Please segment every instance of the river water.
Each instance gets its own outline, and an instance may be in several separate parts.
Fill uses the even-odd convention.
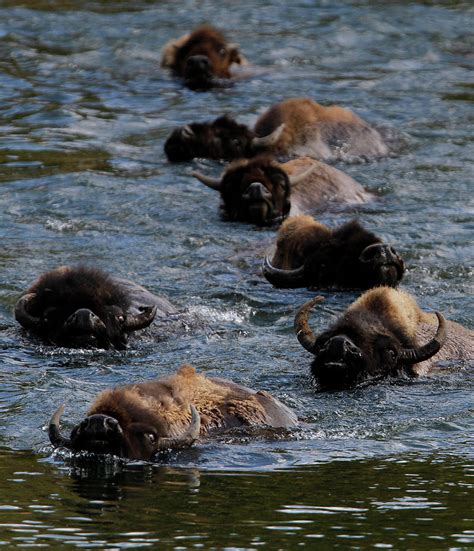
[[[355,212],[321,214],[321,221],[334,225],[355,216],[398,248],[409,267],[402,286],[417,296],[420,304],[472,328],[473,87],[472,82],[474,13],[470,1],[380,1],[296,2],[126,1],[4,0],[0,5],[0,352],[0,543],[7,548],[37,546],[62,547],[212,549],[380,548],[461,549],[474,545],[473,483],[474,469],[473,371],[465,366],[416,381],[389,381],[348,392],[316,393],[309,378],[310,358],[293,337],[292,326],[295,308],[313,295],[310,290],[274,290],[258,272],[263,252],[276,232],[220,219],[217,194],[190,178],[190,169],[198,167],[217,175],[222,165],[208,161],[171,166],[163,157],[163,143],[174,126],[228,112],[249,124],[272,103],[291,96],[310,96],[322,103],[346,105],[371,122],[391,129],[403,145],[397,157],[370,164],[337,165],[379,196],[378,201]],[[159,464],[80,461],[51,449],[44,428],[52,411],[65,402],[64,426],[73,426],[102,388],[168,374],[187,361],[209,375],[224,376],[251,387],[268,390],[297,411],[303,426],[292,433],[232,432],[167,457]],[[129,278],[170,299],[183,315],[147,330],[125,352],[54,349],[32,340],[19,329],[11,312],[18,296],[41,273],[53,267],[81,261]],[[186,89],[158,66],[163,43],[205,21],[213,21],[261,71],[231,87],[200,94]],[[323,328],[355,298],[355,293],[324,293],[328,299],[313,315],[314,328]]]

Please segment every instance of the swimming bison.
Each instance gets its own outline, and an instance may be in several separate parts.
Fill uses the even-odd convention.
[[[288,408],[265,391],[255,391],[224,379],[207,377],[196,373],[192,366],[184,365],[172,376],[107,390],[98,395],[83,421],[74,427],[69,437],[61,435],[59,422],[65,406],[60,407],[52,417],[49,426],[50,441],[56,447],[66,447],[76,452],[85,451],[103,454],[111,454],[131,459],[152,460],[161,450],[185,448],[190,446],[200,437],[221,429],[244,426],[294,427],[297,423],[296,415]]]
[[[364,203],[373,197],[349,176],[335,168],[308,157],[297,159],[281,164],[267,157],[258,157],[254,159],[235,161],[225,170],[221,178],[215,179],[195,171],[191,174],[209,187],[220,192],[223,203],[223,209],[227,217],[233,221],[246,221],[261,226],[279,223],[290,214],[294,215],[312,211]]]
[[[306,214],[287,219],[280,228],[277,237],[277,245],[272,261],[267,255],[263,264],[263,273],[267,280],[275,286],[282,288],[312,287],[317,288],[367,289],[381,285],[394,286],[401,280],[404,270],[404,261],[391,245],[383,243],[381,239],[361,226],[358,221],[352,220],[332,230]]]
[[[161,65],[170,68],[177,75],[183,78],[186,85],[192,89],[206,89],[221,83],[223,79],[228,81],[231,77],[230,69],[233,64],[242,64],[246,61],[240,53],[237,45],[228,43],[222,34],[212,27],[205,25],[177,39],[170,41],[163,47]]]
[[[474,358],[474,333],[455,322],[445,320],[441,313],[428,313],[421,310],[412,296],[402,291],[387,287],[379,287],[366,292],[348,308],[338,321],[320,335],[315,335],[308,324],[308,316],[313,306],[322,301],[324,297],[317,297],[304,304],[298,311],[295,318],[295,331],[300,344],[315,356],[310,370],[322,389],[338,389],[352,387],[363,381],[404,374],[411,377],[427,374],[441,360],[465,360]]]
[[[110,348],[125,349],[129,333],[146,327],[151,324],[156,315],[164,316],[176,310],[164,299],[154,295],[142,287],[130,281],[110,276],[98,269],[83,266],[71,267],[63,266],[41,275],[18,301],[15,308],[15,317],[22,326],[38,335],[47,341],[60,346]]]
[[[222,116],[211,122],[189,124],[174,130],[165,143],[165,152],[169,160],[173,162],[193,160],[196,156],[214,159],[235,159],[244,157],[249,158],[264,152],[279,156],[308,156],[320,160],[370,160],[386,156],[391,152],[380,132],[349,110],[335,105],[325,107],[309,98],[292,98],[271,106],[257,121],[253,130],[227,116]]]

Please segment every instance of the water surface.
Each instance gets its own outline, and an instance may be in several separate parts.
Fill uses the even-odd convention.
[[[409,268],[402,287],[415,294],[423,308],[436,310],[472,328],[472,203],[473,9],[468,1],[399,2],[361,1],[321,2],[165,2],[55,1],[5,1],[0,8],[0,229],[3,244],[0,254],[0,541],[7,546],[63,545],[87,547],[166,546],[180,548],[290,548],[323,540],[326,547],[465,548],[473,543],[472,474],[474,424],[472,414],[473,371],[463,368],[416,381],[393,381],[349,392],[316,394],[308,378],[310,359],[291,331],[295,308],[314,294],[307,290],[275,291],[258,273],[262,252],[274,238],[274,231],[221,220],[217,195],[188,176],[196,166],[217,175],[223,166],[209,161],[172,166],[163,158],[163,142],[175,125],[229,113],[250,124],[272,103],[291,96],[310,96],[324,104],[337,103],[351,108],[370,122],[392,129],[405,145],[397,157],[370,164],[337,165],[379,196],[378,202],[353,212],[320,215],[321,221],[334,225],[355,216],[401,251]],[[163,465],[78,464],[50,449],[44,427],[58,403],[66,403],[65,425],[76,423],[100,389],[167,374],[186,361],[209,375],[225,376],[246,385],[270,391],[299,412],[303,427],[292,434],[227,434],[187,452],[163,458]],[[44,270],[80,261],[95,264],[167,296],[184,314],[182,319],[148,329],[124,352],[53,349],[34,341],[18,329],[11,311],[21,292]],[[262,72],[229,88],[203,93],[190,92],[159,67],[160,47],[168,40],[204,21],[214,21]],[[323,328],[356,297],[355,293],[324,293],[328,299],[313,315],[314,328]]]

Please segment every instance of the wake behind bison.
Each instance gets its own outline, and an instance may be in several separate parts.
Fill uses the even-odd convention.
[[[242,426],[265,426],[287,428],[297,426],[297,417],[292,411],[265,391],[255,391],[231,381],[198,374],[192,366],[184,365],[173,375],[137,384],[119,387],[100,393],[89,410],[85,419],[73,428],[69,438],[62,435],[59,426],[60,418],[64,410],[62,405],[52,417],[49,426],[50,442],[57,447],[65,447],[75,452],[85,451],[101,454],[110,454],[130,459],[153,460],[160,451],[190,447],[202,435],[211,434],[217,430]]]
[[[91,347],[125,349],[129,333],[150,326],[156,315],[164,316],[176,311],[166,299],[154,295],[144,288],[129,280],[113,277],[98,269],[84,266],[71,267],[63,266],[48,272],[39,277],[18,301],[15,308],[15,317],[22,326],[36,334],[46,341],[55,345],[73,347]]]
[[[435,368],[438,362],[449,360],[470,360],[474,358],[474,333],[455,322],[445,320],[441,313],[428,313],[420,309],[413,297],[405,292],[387,287],[379,287],[366,292],[348,308],[342,316],[327,330],[315,336],[308,323],[308,316],[312,308],[324,299],[318,296],[304,304],[298,311],[295,318],[295,331],[300,344],[315,356],[311,368],[312,373],[322,389],[336,389],[352,387],[366,380],[403,375],[414,377],[427,374]]]

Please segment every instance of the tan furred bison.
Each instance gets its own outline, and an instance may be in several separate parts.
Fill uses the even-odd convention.
[[[312,307],[324,299],[318,296],[304,304],[298,311],[295,318],[295,331],[300,344],[315,356],[311,366],[311,372],[322,389],[337,389],[351,387],[368,380],[403,375],[414,377],[427,374],[438,362],[448,360],[470,360],[474,358],[474,333],[454,321],[446,321],[440,313],[428,313],[420,309],[413,297],[405,292],[388,287],[378,287],[366,292],[348,308],[340,318],[326,330],[316,336],[308,325],[308,316]]]
[[[225,81],[231,79],[231,68],[233,64],[244,64],[246,61],[239,51],[238,45],[227,42],[222,33],[210,26],[204,25],[179,38],[170,41],[163,47],[161,65],[169,68],[178,76],[184,79],[184,84],[193,89],[204,89],[209,88]]]
[[[128,280],[114,277],[96,268],[81,266],[63,266],[42,274],[18,301],[15,308],[15,317],[22,326],[35,333],[46,341],[59,346],[108,348],[125,349],[129,332],[145,328],[152,323],[156,315],[165,316],[176,311],[166,299],[154,295],[142,287]]]
[[[343,161],[371,160],[387,156],[390,152],[380,132],[349,110],[335,105],[325,107],[309,98],[292,98],[273,105],[257,120],[253,130],[245,125],[238,123],[228,115],[221,116],[212,122],[194,122],[174,130],[167,140],[164,147],[168,159],[173,162],[188,161],[196,157],[202,157],[214,159],[225,159],[250,158],[262,153],[270,153],[277,156],[290,157],[308,156],[322,161],[345,160]]]
[[[296,288],[300,287],[354,289],[367,289],[381,285],[396,286],[404,274],[404,261],[391,245],[383,243],[381,239],[366,229],[356,220],[352,220],[332,229],[307,215],[298,215],[285,220],[278,232],[275,252],[272,259],[266,256],[261,270],[270,283],[279,288]]]
[[[90,408],[85,419],[73,428],[70,437],[62,436],[59,427],[59,422],[65,406],[60,407],[52,417],[49,426],[50,442],[56,447],[66,447],[76,452],[85,451],[103,454],[110,454],[131,459],[152,460],[162,450],[190,447],[200,436],[211,434],[217,430],[243,426],[264,426],[288,428],[297,426],[297,417],[292,411],[265,391],[256,391],[224,379],[207,377],[197,373],[191,365],[184,365],[173,375],[141,383],[119,387],[101,392]]]
[[[259,157],[249,160],[242,160],[231,163],[220,178],[215,179],[195,171],[191,174],[209,187],[220,192],[223,203],[223,209],[229,220],[250,222],[262,226],[278,223],[289,215],[318,211],[352,205],[359,205],[372,199],[372,195],[364,190],[361,185],[340,170],[308,157],[297,159],[281,164],[268,157]]]

